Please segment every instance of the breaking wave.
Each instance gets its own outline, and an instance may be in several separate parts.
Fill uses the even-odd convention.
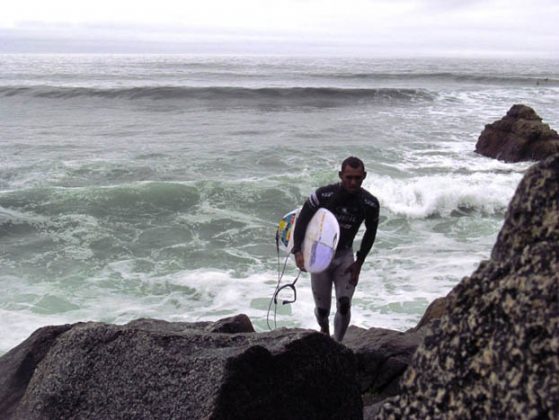
[[[434,217],[445,217],[470,213],[474,212],[491,215],[503,215],[522,176],[520,173],[495,175],[490,181],[484,173],[477,173],[469,176],[444,176],[440,175],[420,177],[409,180],[396,180],[389,177],[380,177],[371,188],[380,200],[382,206],[388,209],[391,213],[413,219],[420,219]]]
[[[434,100],[434,94],[424,89],[398,88],[345,88],[323,87],[252,88],[236,87],[217,87],[153,86],[122,88],[101,88],[50,86],[5,86],[0,88],[0,96],[6,97],[21,96],[56,99],[91,98],[136,100],[146,99],[151,100],[173,100],[218,102],[225,101],[257,102],[319,104],[323,103],[340,104],[357,101],[362,102],[371,102],[391,100]]]

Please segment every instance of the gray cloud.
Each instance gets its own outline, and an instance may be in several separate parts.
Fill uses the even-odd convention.
[[[277,17],[262,8],[250,18],[245,16],[241,23],[223,13],[213,21],[211,13],[206,13],[206,20],[171,21],[164,23],[125,22],[116,18],[111,22],[100,20],[72,23],[65,21],[63,16],[54,16],[42,22],[32,21],[20,22],[16,27],[0,29],[0,52],[103,52],[252,53],[305,54],[438,55],[492,55],[517,55],[551,57],[559,57],[559,38],[555,29],[555,16],[559,15],[559,4],[551,0],[535,0],[528,9],[520,0],[461,1],[451,0],[396,0],[386,1],[361,0],[343,2],[336,0],[291,0],[286,3],[295,9],[282,9]],[[220,0],[212,0],[213,7],[218,6]],[[257,21],[264,16],[266,21]]]

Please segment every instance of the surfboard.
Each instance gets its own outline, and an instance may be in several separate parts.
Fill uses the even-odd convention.
[[[340,229],[336,217],[328,210],[324,208],[319,208],[308,224],[302,246],[305,268],[310,273],[319,273],[325,270],[330,264],[335,254],[340,234]]]
[[[293,247],[293,237],[294,229],[297,217],[300,209],[294,209],[282,217],[279,222],[278,227],[276,234],[276,243],[283,249],[288,253],[290,253]]]
[[[313,216],[308,224],[302,246],[302,250],[304,258],[306,271],[310,273],[319,273],[325,270],[330,264],[334,256],[339,239],[340,232],[338,223],[334,215],[328,209],[320,208]],[[289,254],[293,247],[293,239],[295,226],[300,209],[296,209],[284,215],[280,220],[276,234],[276,243]]]

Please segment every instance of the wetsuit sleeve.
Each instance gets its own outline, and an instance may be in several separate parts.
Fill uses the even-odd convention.
[[[298,216],[295,227],[294,234],[294,245],[292,249],[292,253],[295,254],[301,250],[302,244],[308,224],[313,216],[319,208],[320,206],[319,196],[317,192],[314,192],[305,202]]]
[[[365,224],[366,230],[362,240],[360,248],[357,254],[357,259],[362,263],[370,251],[374,243],[376,236],[378,226],[379,218],[379,205],[377,199],[371,200],[367,199],[365,203]]]

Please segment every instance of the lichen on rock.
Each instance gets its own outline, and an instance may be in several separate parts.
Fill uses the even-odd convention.
[[[492,252],[490,260],[482,262],[472,275],[463,279],[447,296],[447,313],[425,338],[415,354],[401,384],[402,394],[386,402],[378,413],[377,418],[559,418],[559,216],[559,154],[529,168],[509,206],[505,221]]]

